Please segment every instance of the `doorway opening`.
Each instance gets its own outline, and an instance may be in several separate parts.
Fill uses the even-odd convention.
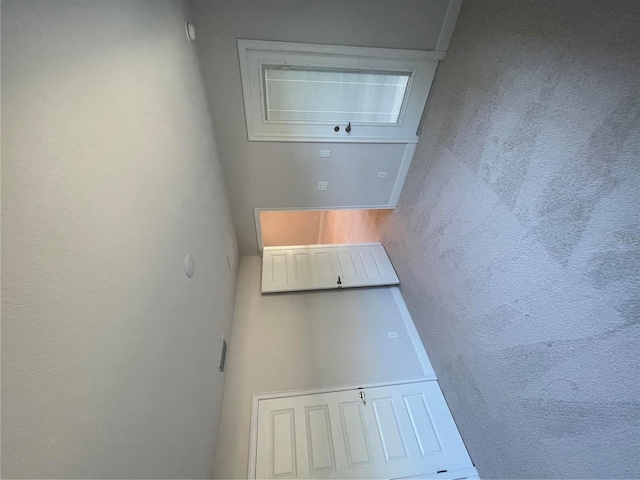
[[[334,209],[288,210],[256,209],[255,213],[259,247],[261,252],[265,247],[311,245],[343,244],[375,242],[381,242],[385,224],[394,209]]]

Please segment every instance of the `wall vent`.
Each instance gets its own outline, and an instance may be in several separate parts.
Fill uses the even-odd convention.
[[[221,336],[220,346],[219,349],[218,366],[218,370],[222,376],[224,371],[227,351],[227,343],[224,337],[225,336]]]

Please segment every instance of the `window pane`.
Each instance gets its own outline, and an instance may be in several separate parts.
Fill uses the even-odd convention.
[[[396,124],[398,120],[410,76],[410,73],[367,72],[343,70],[339,71],[273,67],[264,67],[267,120],[274,121],[329,123],[339,122]]]

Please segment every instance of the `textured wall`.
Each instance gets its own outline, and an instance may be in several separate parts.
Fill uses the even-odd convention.
[[[219,334],[229,334],[236,281],[224,258],[233,229],[195,49],[185,38],[183,19],[188,14],[182,1],[2,1],[2,478],[192,478],[212,476],[223,380],[216,371]],[[197,262],[195,276],[189,280],[182,269],[185,252],[192,251]]]
[[[397,211],[388,224],[385,243],[402,282],[402,291],[423,339],[457,423],[481,475],[486,478],[565,477],[640,477],[639,402],[640,395],[639,340],[640,259],[639,62],[640,3],[633,1],[488,1],[464,2],[448,56],[438,70],[420,143]]]
[[[293,208],[315,207],[388,206],[405,148],[405,145],[307,143],[297,142],[248,142],[238,58],[237,38],[247,39],[429,50],[435,50],[441,26],[448,8],[448,0],[402,0],[400,9],[397,0],[191,0],[199,35],[197,45],[201,58],[215,130],[220,140],[220,155],[226,175],[240,249],[245,256],[258,254],[253,209],[274,207]],[[329,181],[328,191],[317,192],[317,181]],[[331,158],[319,158],[320,149],[331,149]],[[376,178],[379,171],[388,172],[386,179]]]

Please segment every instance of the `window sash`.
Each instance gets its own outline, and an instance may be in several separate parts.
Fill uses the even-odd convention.
[[[329,69],[263,65],[263,77],[265,122],[270,123],[317,124],[321,125],[350,122],[356,125],[372,124],[377,125],[396,125],[400,122],[401,114],[407,95],[412,72],[365,71],[341,68]]]
[[[238,44],[248,141],[264,141],[382,143],[414,143],[418,141],[417,131],[421,116],[438,63],[444,56],[444,52],[432,52],[375,48],[260,41],[239,39]],[[310,71],[335,72],[363,74],[399,74],[408,78],[404,96],[396,92],[397,102],[402,104],[398,115],[392,101],[384,108],[366,109],[355,106],[344,107],[344,102],[336,107],[331,105],[313,106],[297,105],[292,108],[275,98],[278,94],[277,89],[271,88],[267,106],[267,90],[264,69],[271,66],[282,69]],[[394,89],[399,90],[398,85],[380,85]],[[311,96],[300,89],[302,98]],[[283,112],[278,110],[296,110],[296,112]],[[347,128],[349,121],[353,128]],[[345,88],[354,88],[353,84]]]

